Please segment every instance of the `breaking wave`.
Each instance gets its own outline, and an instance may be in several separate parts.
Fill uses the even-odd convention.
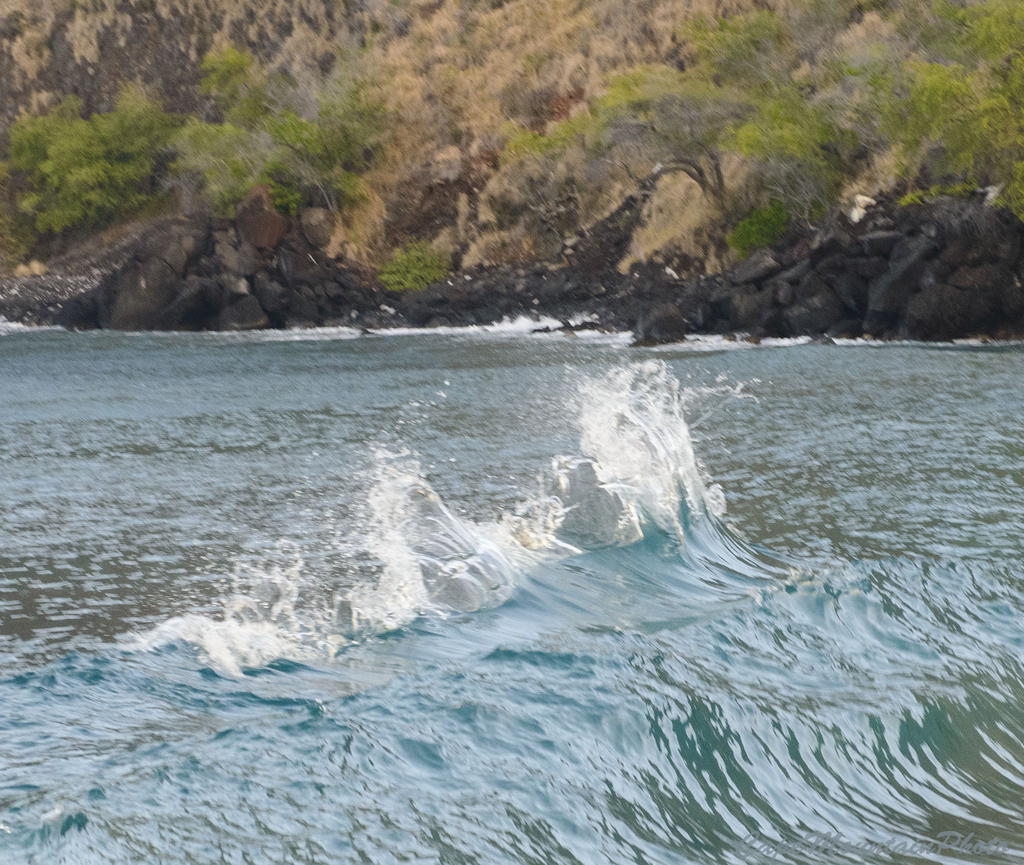
[[[575,393],[581,445],[577,454],[555,456],[539,478],[537,490],[495,521],[479,523],[455,513],[430,485],[414,454],[375,451],[354,554],[345,558],[345,585],[323,591],[322,581],[308,573],[299,552],[284,542],[266,560],[238,564],[220,617],[191,614],[172,618],[136,640],[135,646],[150,650],[177,641],[197,646],[215,666],[232,674],[283,657],[299,660],[323,659],[365,636],[397,629],[424,615],[447,616],[497,608],[512,597],[520,583],[542,566],[605,548],[629,548],[655,536],[681,552],[700,523],[711,525],[717,538],[726,534],[716,521],[726,510],[722,489],[708,482],[696,459],[686,417],[690,400],[741,395],[742,386],[700,392],[682,387],[661,361],[646,361],[580,382]],[[735,540],[727,540],[719,551],[726,557]],[[303,602],[306,594],[321,597],[320,603]]]

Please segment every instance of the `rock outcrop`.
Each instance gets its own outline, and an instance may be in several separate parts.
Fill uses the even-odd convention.
[[[260,249],[275,249],[289,228],[288,219],[276,210],[271,199],[270,189],[263,184],[252,189],[238,206],[236,220],[237,232],[242,241],[252,247]]]
[[[320,248],[328,239],[329,214],[316,213],[290,220],[275,211],[265,190],[255,190],[240,207],[237,219],[160,220],[145,226],[98,257],[54,262],[46,275],[0,282],[0,316],[28,323],[131,330],[234,330],[345,325],[362,328],[488,324],[523,315],[559,320],[566,329],[593,328],[633,331],[639,344],[673,343],[692,333],[743,333],[753,339],[807,335],[941,340],[972,336],[1024,336],[1024,293],[1021,256],[1024,228],[1018,220],[979,201],[939,200],[928,206],[873,205],[856,225],[839,213],[815,232],[791,238],[789,244],[755,253],[728,273],[682,281],[664,266],[639,265],[626,275],[615,270],[616,255],[602,256],[599,251],[625,247],[634,224],[618,213],[588,235],[570,239],[573,256],[516,268],[479,268],[456,274],[422,291],[390,292],[326,256]]]

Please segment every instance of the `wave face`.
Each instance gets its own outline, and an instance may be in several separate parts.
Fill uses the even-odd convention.
[[[835,863],[1018,861],[1024,849],[1024,576],[1019,526],[1023,354],[854,347],[624,357],[616,347],[550,343],[521,352],[507,343],[438,340],[261,344],[255,361],[232,345],[166,344],[160,364],[177,363],[210,389],[247,361],[254,374],[211,396],[202,413],[179,415],[177,384],[130,349],[90,342],[91,364],[144,370],[132,411],[150,415],[145,425],[117,416],[115,394],[75,379],[89,413],[63,428],[30,382],[8,396],[17,428],[0,424],[7,544],[0,553],[1,648],[8,672],[0,678],[0,861],[94,863],[229,861],[289,862]],[[62,482],[49,493],[37,478],[62,465]],[[143,463],[148,484],[131,487]]]

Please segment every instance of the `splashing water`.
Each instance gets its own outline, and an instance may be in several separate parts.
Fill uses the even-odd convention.
[[[585,385],[581,394],[581,449],[594,459],[598,478],[607,488],[622,492],[640,513],[680,541],[684,540],[687,520],[709,513],[720,517],[724,511],[724,499],[717,487],[711,494],[699,471],[685,417],[685,392],[662,361],[650,361],[614,371]]]
[[[262,666],[277,658],[312,659],[321,655],[317,648],[327,617],[299,614],[298,605],[303,579],[303,560],[289,543],[278,543],[273,554],[257,564],[237,564],[231,579],[232,590],[225,600],[222,619],[190,614],[170,619],[136,640],[132,648],[151,650],[174,642],[183,642],[199,647],[214,666],[232,675],[240,675],[244,668]]]
[[[338,605],[342,617],[354,632],[390,630],[401,626],[424,612],[472,612],[502,604],[513,590],[513,565],[508,551],[500,547],[497,538],[489,537],[486,528],[453,515],[423,477],[418,464],[406,454],[396,456],[377,453],[377,479],[369,498],[375,531],[367,537],[367,545],[383,564],[383,573],[375,587],[358,586]]]
[[[553,458],[549,470],[538,479],[538,491],[493,523],[476,522],[453,513],[428,483],[416,458],[408,452],[375,451],[360,545],[372,566],[357,566],[353,587],[334,591],[331,607],[310,609],[299,596],[310,588],[300,555],[292,549],[290,561],[280,561],[288,547],[281,543],[274,559],[237,568],[221,619],[189,614],[169,620],[139,641],[144,649],[180,640],[200,648],[214,665],[233,674],[281,656],[305,660],[328,658],[356,639],[401,628],[420,616],[475,612],[500,606],[513,595],[518,580],[541,564],[606,547],[625,547],[644,539],[646,526],[653,526],[682,548],[693,522],[724,513],[722,490],[706,482],[697,463],[685,417],[689,392],[671,375],[663,361],[648,361],[582,381],[576,390],[581,453]],[[738,389],[718,388],[700,395],[738,395]]]

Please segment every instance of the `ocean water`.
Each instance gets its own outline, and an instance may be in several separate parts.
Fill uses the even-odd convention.
[[[1019,346],[824,345],[739,346],[710,341],[640,351],[621,337],[530,336],[522,329],[356,338],[343,331],[240,335],[78,334],[8,328],[0,337],[0,863],[496,863],[1019,862],[1024,856],[1024,353]]]

